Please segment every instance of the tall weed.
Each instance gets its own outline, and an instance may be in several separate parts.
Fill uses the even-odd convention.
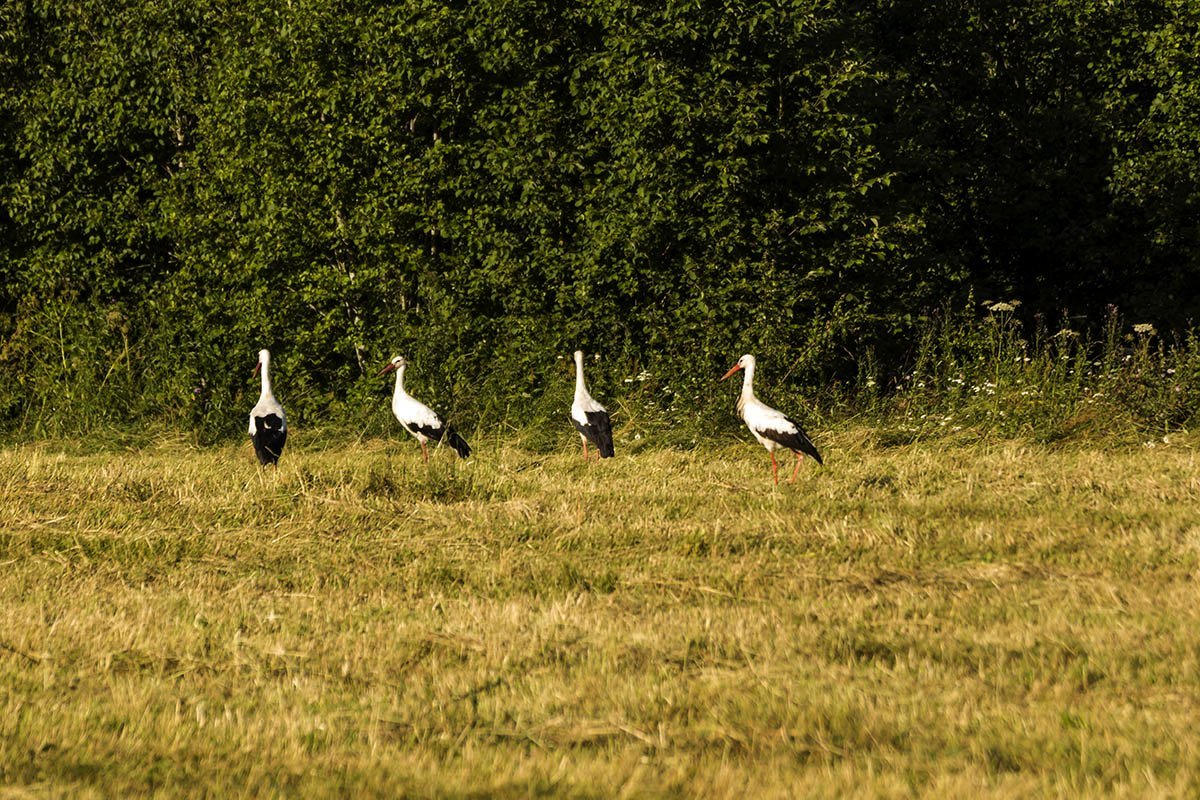
[[[1070,326],[1071,319],[1049,327],[1041,317],[1022,321],[1016,302],[985,303],[982,319],[964,311],[944,313],[926,327],[915,346],[910,369],[899,375],[882,401],[873,386],[878,377],[867,374],[856,404],[893,423],[900,438],[917,438],[966,430],[1051,441],[1082,434],[1103,435],[1166,434],[1194,423],[1200,403],[1200,342],[1193,330],[1167,341],[1149,324],[1128,324],[1111,306],[1101,325],[1091,332]]]

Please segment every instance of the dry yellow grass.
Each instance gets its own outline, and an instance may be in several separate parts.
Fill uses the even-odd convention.
[[[177,441],[139,450],[80,452],[61,444],[13,446],[0,453],[0,774],[11,796],[191,795],[600,797],[905,796],[912,794],[1195,796],[1200,790],[1200,631],[1196,577],[1200,527],[1200,471],[1192,438],[1148,449],[948,441],[882,448],[864,427],[824,436],[829,467],[803,470],[797,486],[770,487],[766,455],[750,444],[693,452],[619,449],[617,459],[584,466],[573,449],[547,456],[482,441],[468,464],[438,452],[427,469],[408,440],[287,451],[277,475],[259,472],[245,446],[195,450]]]

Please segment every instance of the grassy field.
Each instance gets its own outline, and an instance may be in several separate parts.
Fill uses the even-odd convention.
[[[298,431],[277,475],[258,470],[246,445],[196,449],[181,441],[93,453],[61,443],[12,446],[0,452],[0,779],[4,797],[170,795],[585,797],[907,796],[913,794],[1196,796],[1200,791],[1200,467],[1195,436],[1138,445],[1038,444],[952,439],[888,446],[868,427],[847,427],[819,436],[829,466],[804,468],[796,485],[773,488],[766,453],[748,442],[692,452],[619,447],[617,459],[585,466],[572,446],[550,456],[480,440],[470,463],[439,451],[427,468],[409,439],[314,447]]]

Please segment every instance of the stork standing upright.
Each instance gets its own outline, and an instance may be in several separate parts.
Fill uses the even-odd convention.
[[[414,398],[405,391],[403,383],[404,372],[408,362],[401,356],[396,356],[380,371],[379,376],[395,370],[396,378],[392,407],[393,412],[398,420],[421,444],[424,462],[428,463],[428,454],[426,442],[431,439],[439,442],[444,441],[462,458],[468,457],[471,451],[466,441],[450,427],[446,426],[434,411]]]
[[[577,349],[574,353],[576,373],[576,388],[570,416],[572,424],[579,433],[583,444],[583,458],[588,460],[588,449],[587,444],[590,440],[596,446],[600,458],[614,457],[614,450],[610,417],[606,409],[592,398],[586,387],[583,370],[583,352]]]
[[[823,464],[823,460],[809,437],[797,422],[781,412],[759,401],[752,390],[756,364],[754,355],[745,354],[720,379],[725,380],[740,370],[745,370],[743,386],[737,405],[738,412],[753,435],[770,452],[775,484],[778,484],[778,465],[773,451],[781,447],[794,451],[796,458],[794,471],[788,482],[795,482],[802,457],[809,454],[818,464]]]
[[[286,417],[282,406],[273,395],[270,374],[270,353],[266,348],[259,351],[255,374],[261,373],[261,390],[259,398],[249,415],[249,431],[256,455],[261,465],[277,465],[287,439],[287,428]]]

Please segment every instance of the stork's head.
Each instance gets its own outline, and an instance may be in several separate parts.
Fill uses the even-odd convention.
[[[406,366],[408,361],[402,356],[394,356],[391,360],[381,371],[378,375],[383,375]]]
[[[745,354],[740,357],[736,364],[732,367],[722,376],[721,380],[725,380],[740,370],[747,369],[753,369],[755,363],[755,357],[749,354]]]
[[[269,365],[270,359],[270,352],[266,349],[261,349],[258,354],[258,360],[254,371],[254,375],[257,376],[261,368],[265,365]]]

